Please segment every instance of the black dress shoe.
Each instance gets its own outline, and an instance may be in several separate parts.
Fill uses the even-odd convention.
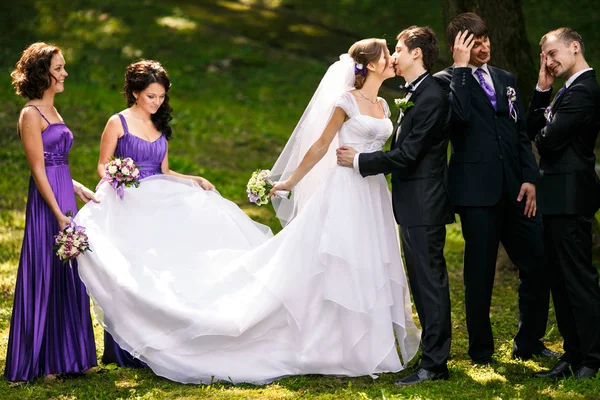
[[[496,365],[497,363],[497,361],[491,357],[486,357],[488,358],[485,358],[477,360],[473,360],[473,365],[476,366],[489,366]]]
[[[447,370],[442,372],[435,372],[427,370],[423,368],[418,368],[416,371],[402,379],[394,381],[394,385],[405,386],[421,383],[426,381],[441,380],[447,380],[449,375]]]
[[[545,347],[541,350],[542,351],[536,352],[532,355],[542,357],[557,358],[561,356],[562,356],[562,354],[557,352],[555,352]]]
[[[557,358],[561,356],[562,354],[551,350],[545,347],[540,350],[535,352],[522,352],[513,350],[512,357],[514,359],[530,360],[534,357],[542,357]]]
[[[559,360],[552,369],[543,372],[537,373],[532,376],[542,378],[563,378],[571,375],[572,374],[569,363],[565,362],[566,361]]]
[[[574,378],[577,379],[584,379],[591,378],[595,377],[598,372],[598,370],[583,366],[580,367],[574,371]]]

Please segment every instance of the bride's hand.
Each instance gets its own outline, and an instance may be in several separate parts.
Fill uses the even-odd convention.
[[[89,201],[93,201],[99,204],[99,200],[95,197],[95,193],[86,187],[82,185],[79,185],[74,188],[75,193],[84,203],[88,203]]]
[[[211,182],[206,179],[202,177],[197,177],[197,181],[200,186],[205,190],[210,190],[215,189],[215,187]]]
[[[272,188],[269,192],[269,196],[275,196],[280,197],[274,192],[282,190],[285,191],[290,191],[293,189],[294,185],[289,180],[285,180],[287,181],[276,182]]]

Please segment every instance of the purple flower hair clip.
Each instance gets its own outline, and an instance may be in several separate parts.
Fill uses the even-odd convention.
[[[354,69],[355,75],[358,74],[363,75],[361,76],[366,76],[367,72],[366,68],[364,68],[363,64],[359,63],[356,63]]]

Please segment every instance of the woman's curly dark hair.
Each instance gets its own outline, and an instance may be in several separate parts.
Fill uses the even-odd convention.
[[[54,55],[61,52],[60,48],[53,45],[42,42],[37,42],[32,44],[25,49],[11,74],[12,82],[17,94],[30,99],[41,99],[45,90],[46,90],[53,84],[52,80],[57,80],[50,73],[51,60]]]
[[[151,83],[160,83],[164,88],[166,93],[164,101],[156,113],[152,114],[151,118],[157,130],[165,135],[167,140],[171,139],[172,135],[172,128],[168,125],[172,118],[171,114],[172,110],[169,104],[169,99],[168,92],[171,86],[170,79],[166,71],[158,61],[150,60],[143,60],[130,64],[126,69],[124,88],[124,95],[129,107],[136,103],[136,99],[133,93],[139,93],[146,89]]]

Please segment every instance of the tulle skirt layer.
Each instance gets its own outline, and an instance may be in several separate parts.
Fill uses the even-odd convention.
[[[400,371],[418,350],[419,332],[413,322],[408,288],[400,256],[397,230],[392,213],[386,181],[382,176],[363,178],[350,169],[336,168],[325,183],[296,218],[274,238],[269,230],[251,220],[237,206],[217,194],[169,177],[149,177],[136,189],[127,189],[123,200],[118,199],[108,184],[100,188],[101,203],[85,205],[76,220],[86,227],[94,251],[79,257],[80,274],[94,300],[98,316],[120,346],[147,364],[159,375],[184,383],[206,383],[216,380],[263,383],[288,375],[317,374],[358,376]]]

